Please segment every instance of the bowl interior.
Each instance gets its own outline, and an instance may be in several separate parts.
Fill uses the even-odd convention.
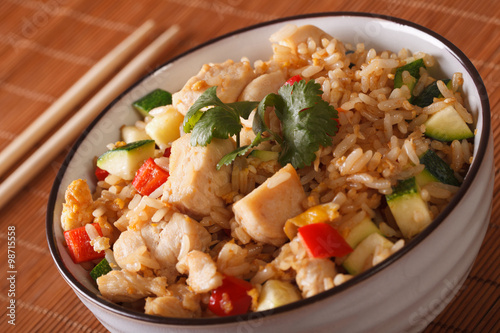
[[[99,302],[114,310],[119,308],[95,296],[97,291],[87,272],[79,265],[74,264],[68,254],[64,245],[64,239],[60,225],[60,217],[65,190],[71,181],[78,178],[87,179],[92,190],[93,186],[93,159],[104,152],[106,144],[119,140],[120,125],[133,124],[140,116],[130,107],[131,103],[155,88],[161,88],[173,92],[180,90],[186,81],[198,72],[203,64],[211,62],[222,62],[228,59],[238,60],[243,57],[249,58],[251,63],[257,59],[267,60],[272,53],[269,36],[284,25],[290,23],[298,25],[309,24],[316,25],[334,37],[346,43],[354,44],[364,42],[366,48],[374,48],[378,51],[389,50],[397,52],[403,47],[413,52],[421,51],[434,55],[439,65],[433,74],[439,78],[451,77],[454,72],[462,72],[464,79],[463,88],[469,110],[473,113],[477,129],[474,152],[476,156],[474,163],[479,164],[482,156],[477,156],[479,147],[486,146],[489,132],[489,112],[486,93],[480,77],[470,61],[453,45],[438,35],[414,24],[397,19],[362,13],[326,13],[279,20],[258,25],[235,32],[204,44],[174,59],[143,79],[123,94],[96,119],[78,140],[67,157],[55,181],[48,208],[47,219],[48,242],[57,266],[61,273],[74,289],[95,302]],[[346,289],[374,272],[367,272],[346,283]],[[328,296],[335,294],[334,289],[324,293]],[[156,318],[160,322],[168,322],[168,318]],[[326,296],[316,295],[317,300]],[[305,302],[300,301],[297,307]]]

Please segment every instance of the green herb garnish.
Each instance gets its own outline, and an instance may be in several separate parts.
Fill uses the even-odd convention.
[[[282,166],[290,163],[296,168],[301,168],[312,164],[316,157],[315,153],[321,145],[326,147],[332,144],[332,137],[337,131],[337,111],[322,98],[321,86],[312,80],[306,83],[304,79],[291,85],[286,84],[281,87],[277,94],[269,94],[260,102],[240,102],[224,104],[216,95],[216,87],[211,87],[204,92],[189,110],[185,117],[183,125],[184,131],[191,134],[191,146],[199,145],[204,146],[211,142],[212,138],[224,139],[237,135],[237,142],[239,146],[239,133],[242,128],[240,117],[247,119],[253,109],[258,105],[253,127],[256,137],[250,145],[240,147],[223,157],[218,163],[217,168],[232,163],[237,156],[244,156],[254,147],[267,140],[274,140],[283,147],[278,160]],[[273,107],[278,118],[281,122],[281,135],[270,130],[266,125],[264,120],[265,112],[267,107]],[[204,111],[200,110],[209,107]]]
[[[205,146],[214,138],[226,139],[237,134],[239,144],[239,134],[242,128],[240,117],[247,119],[252,111],[258,104],[258,102],[249,102],[245,101],[225,104],[216,95],[216,87],[215,86],[206,90],[195,102],[188,111],[184,119],[183,128],[185,133],[193,132],[190,143],[194,146],[198,145]],[[211,107],[205,111],[201,111],[201,109]]]
[[[323,93],[320,88],[321,86],[313,81],[306,82],[302,80],[292,85],[284,85],[279,89],[278,94],[283,100],[275,103],[275,111],[282,124],[282,135],[281,142],[282,150],[278,160],[283,165],[290,163],[296,168],[302,168],[311,164],[316,158],[316,152],[322,144],[324,147],[332,145],[332,136],[336,135],[338,122],[336,120],[338,117],[337,111],[320,97]]]

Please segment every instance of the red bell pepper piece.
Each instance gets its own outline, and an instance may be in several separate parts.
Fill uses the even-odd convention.
[[[167,147],[164,152],[163,156],[166,157],[170,157],[171,153],[171,147]]]
[[[292,85],[297,82],[301,81],[302,79],[303,78],[299,75],[296,75],[292,77],[288,80],[287,80],[285,84]]]
[[[107,171],[100,168],[96,166],[95,174],[96,178],[100,181],[102,181],[110,174]]]
[[[225,275],[222,285],[212,291],[209,301],[209,309],[215,314],[219,316],[227,316],[238,315],[247,313],[252,303],[252,297],[247,293],[253,288],[252,284],[244,280],[231,276]]]
[[[154,162],[153,158],[148,158],[136,173],[132,183],[138,192],[143,195],[149,195],[160,186],[168,180],[169,173],[160,167]]]
[[[75,229],[69,230],[64,232],[64,236],[67,244],[69,253],[71,257],[75,263],[80,263],[93,260],[98,259],[105,257],[105,251],[97,252],[95,251],[90,243],[90,238],[87,233],[84,226]],[[100,227],[98,223],[91,223],[96,229],[99,235],[102,236],[102,232]]]
[[[298,233],[310,256],[314,258],[342,257],[353,251],[349,244],[345,240],[333,227],[326,223],[314,223],[303,226],[298,229]]]

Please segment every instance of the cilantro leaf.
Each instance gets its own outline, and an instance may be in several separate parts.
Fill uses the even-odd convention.
[[[203,112],[199,110],[205,107],[217,105],[225,108],[225,104],[217,97],[216,92],[217,87],[214,86],[209,88],[200,96],[198,98],[189,109],[185,116],[183,123],[183,128],[185,133],[191,132],[195,125],[201,117]]]
[[[278,160],[282,166],[290,163],[296,168],[302,168],[312,163],[316,157],[315,153],[320,145],[327,146],[332,144],[332,137],[337,131],[337,111],[325,101],[322,98],[321,86],[312,80],[306,83],[304,79],[291,85],[286,84],[279,89],[278,94],[269,94],[260,103],[258,109],[258,119],[254,119],[253,130],[262,132],[267,131],[283,147]],[[271,131],[264,122],[265,111],[268,106],[274,106],[274,110],[281,123],[281,136]]]
[[[244,101],[225,104],[217,97],[216,92],[217,87],[215,86],[209,88],[195,101],[186,114],[183,123],[183,128],[185,133],[192,133],[190,143],[194,146],[198,145],[205,146],[214,138],[226,139],[231,136],[239,134],[242,128],[240,117],[247,119],[252,111],[258,104],[258,102]],[[212,107],[203,111],[202,108]]]
[[[258,106],[259,102],[249,101],[241,101],[232,103],[225,104],[229,107],[238,113],[239,116],[245,119],[248,119],[252,111]]]
[[[232,163],[238,156],[243,156],[247,154],[251,149],[260,144],[260,143],[271,139],[272,138],[262,138],[261,133],[258,133],[250,145],[243,146],[238,148],[230,153],[223,156],[217,165],[217,170],[218,170],[224,165],[228,165]]]
[[[282,150],[279,157],[279,162],[283,165],[290,163],[296,168],[301,168],[312,164],[316,157],[315,153],[321,146],[328,146],[332,144],[332,137],[337,131],[337,111],[322,98],[321,86],[312,80],[308,82],[302,80],[291,85],[286,84],[279,89],[278,94],[268,94],[261,102],[238,102],[225,104],[216,95],[216,87],[212,87],[206,90],[191,107],[186,114],[183,124],[184,131],[191,134],[191,145],[197,145],[206,146],[214,138],[226,139],[235,135],[239,144],[239,134],[242,128],[240,117],[247,119],[253,110],[257,107],[257,111],[253,123],[253,130],[256,137],[250,145],[240,147],[223,157],[217,165],[218,169],[233,162],[239,156],[243,156],[263,141],[274,140],[281,145]],[[275,133],[266,125],[265,120],[266,110],[270,107],[274,107],[274,111],[281,122],[281,133]],[[264,137],[266,131],[269,135]]]
[[[312,80],[306,83],[303,79],[292,86],[286,85],[282,86],[278,93],[283,98],[284,106],[276,105],[275,111],[282,124],[282,135],[283,139],[282,150],[278,161],[283,165],[290,163],[296,168],[302,168],[312,163],[316,157],[315,152],[319,149],[319,145],[328,146],[332,144],[332,137],[337,131],[337,111],[322,98],[321,86]]]
[[[241,122],[239,116],[220,107],[216,106],[202,113],[200,118],[195,125],[192,131],[190,142],[192,146],[205,146],[211,142],[212,138],[226,139],[234,135],[238,135],[242,128]]]
[[[217,170],[221,170],[219,169],[223,167],[222,166],[231,164],[236,158],[236,157],[245,155],[251,148],[251,145],[246,145],[238,148],[231,152],[231,153],[227,154],[220,159],[216,167]]]
[[[280,144],[283,144],[280,136],[269,129],[264,121],[265,117],[266,108],[269,107],[274,106],[277,108],[284,108],[284,103],[283,98],[277,94],[271,93],[266,96],[259,104],[257,108],[257,113],[254,119],[252,126],[254,133],[262,133],[266,132],[270,133],[273,138]]]

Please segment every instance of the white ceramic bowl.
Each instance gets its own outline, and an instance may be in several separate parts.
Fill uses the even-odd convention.
[[[476,69],[463,53],[451,43],[436,33],[415,24],[394,18],[372,14],[354,13],[323,13],[282,19],[246,28],[208,42],[174,59],[137,83],[100,114],[79,139],[67,157],[57,177],[49,201],[47,213],[47,238],[52,255],[61,274],[80,299],[109,330],[115,332],[160,331],[183,332],[194,330],[198,332],[277,332],[332,331],[347,332],[397,332],[422,330],[441,312],[463,283],[479,250],[489,221],[493,187],[493,146],[490,131],[490,109],[485,87]],[[445,211],[425,230],[389,259],[340,286],[307,299],[272,310],[235,317],[200,319],[161,318],[131,311],[100,298],[86,271],[72,262],[65,248],[60,223],[60,215],[66,187],[74,178],[93,179],[92,159],[104,152],[106,144],[119,139],[119,127],[123,124],[133,124],[139,117],[130,107],[130,103],[155,88],[176,91],[207,62],[222,62],[230,58],[238,61],[244,55],[251,60],[268,59],[272,53],[268,37],[286,23],[316,25],[340,40],[353,43],[364,42],[367,47],[397,51],[404,47],[412,51],[423,51],[435,56],[443,75],[462,71],[465,83],[463,87],[468,106],[474,115],[476,128],[474,160],[461,188]]]

